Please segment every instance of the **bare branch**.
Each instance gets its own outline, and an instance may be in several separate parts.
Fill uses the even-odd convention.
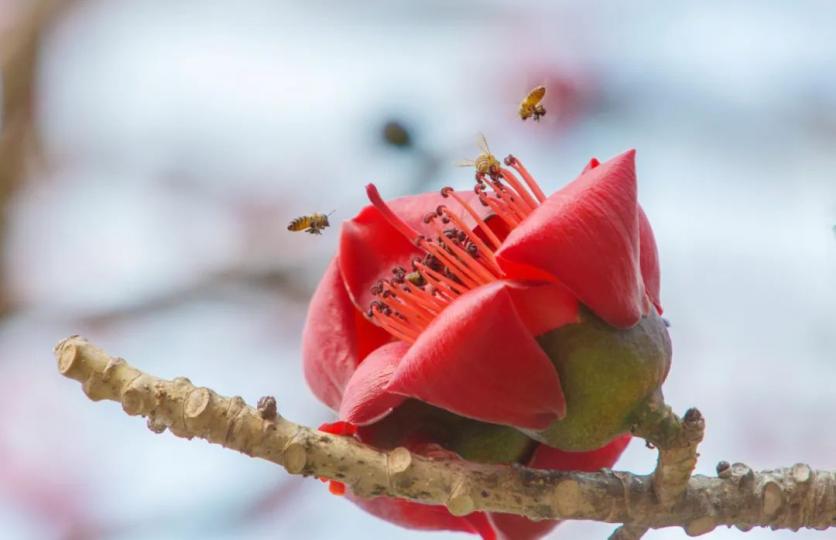
[[[155,432],[168,429],[176,436],[187,438],[197,437],[283,466],[291,474],[314,475],[342,481],[359,497],[390,496],[447,507],[456,516],[479,510],[512,513],[536,519],[580,519],[629,524],[616,532],[614,538],[625,540],[647,528],[681,526],[691,535],[705,534],[718,525],[733,525],[745,531],[754,526],[795,529],[804,527],[823,529],[836,526],[836,472],[816,471],[805,465],[756,473],[741,463],[727,467],[719,477],[692,476],[683,492],[664,505],[658,500],[653,477],[606,470],[596,473],[545,471],[516,466],[485,465],[450,459],[431,459],[412,454],[403,447],[384,453],[348,437],[335,436],[292,423],[278,415],[273,416],[270,400],[263,401],[261,411],[248,406],[241,397],[225,398],[206,388],[196,387],[187,379],[163,380],[144,373],[79,338],[74,336],[59,343],[55,349],[61,374],[81,382],[83,390],[93,400],[119,401],[127,414],[147,416],[149,427]],[[680,426],[681,436],[687,436],[691,428]]]

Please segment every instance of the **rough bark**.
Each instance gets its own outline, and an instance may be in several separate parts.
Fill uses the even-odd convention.
[[[384,453],[348,437],[335,436],[296,424],[279,416],[273,398],[262,398],[258,409],[248,406],[241,397],[222,397],[208,388],[196,387],[186,377],[166,381],[144,373],[75,336],[60,342],[55,349],[61,374],[78,381],[90,399],[119,401],[127,414],[146,416],[149,429],[158,433],[168,430],[178,437],[197,437],[283,466],[290,474],[315,475],[345,482],[357,496],[393,496],[429,504],[444,505],[454,514],[463,515],[479,510],[514,513],[536,519],[579,519],[624,524],[612,537],[624,540],[641,537],[645,529],[678,526],[695,536],[709,532],[719,525],[736,526],[742,530],[761,525],[776,529],[827,528],[836,526],[836,472],[817,471],[802,463],[778,470],[755,472],[743,464],[719,464],[717,477],[689,476],[696,456],[696,443],[702,435],[702,419],[688,414],[681,421],[663,406],[654,417],[672,431],[654,432],[643,424],[635,431],[652,433],[650,443],[673,450],[667,458],[661,451],[657,471],[664,471],[661,477],[606,470],[590,473],[535,470],[517,466],[494,466],[447,459],[430,459],[412,454],[403,447]]]

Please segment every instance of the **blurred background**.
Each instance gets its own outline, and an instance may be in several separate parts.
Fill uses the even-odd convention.
[[[0,58],[2,62],[0,176],[0,537],[14,539],[92,539],[431,538],[372,518],[316,481],[287,476],[281,468],[197,441],[153,434],[113,403],[94,404],[56,370],[51,348],[59,339],[77,333],[149,372],[165,377],[182,375],[225,394],[240,394],[252,405],[261,395],[274,394],[287,418],[314,426],[333,417],[308,391],[301,372],[299,342],[308,299],[336,246],[339,225],[364,204],[363,184],[374,180],[387,198],[446,185],[470,187],[473,174],[452,164],[476,154],[475,135],[482,131],[499,157],[513,151],[550,192],[574,178],[592,155],[604,159],[633,146],[637,148],[641,201],[654,227],[661,256],[664,302],[676,353],[665,393],[676,411],[698,404],[709,422],[697,472],[712,474],[717,460],[742,461],[758,469],[802,463],[836,470],[836,84],[836,5],[832,1],[659,3],[492,1],[373,2],[0,0]],[[548,88],[544,121],[522,123],[515,106],[529,89],[544,82]],[[332,227],[320,237],[286,232],[287,222],[301,214],[333,211]],[[614,526],[573,521],[554,531],[559,539],[606,538]],[[634,441],[617,468],[648,473],[656,455]],[[825,538],[835,533],[753,531],[747,538]],[[648,539],[686,538],[679,529],[649,532]],[[711,538],[738,538],[740,531],[721,529]],[[435,539],[468,537],[436,532]]]

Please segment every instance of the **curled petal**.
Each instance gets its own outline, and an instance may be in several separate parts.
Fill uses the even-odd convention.
[[[639,219],[636,199],[635,152],[631,150],[595,167],[590,167],[575,180],[551,196],[515,229],[510,234],[496,255],[500,265],[512,278],[544,279],[548,276],[569,288],[578,299],[611,325],[623,328],[632,326],[638,322],[644,310],[644,291],[639,262]]]
[[[379,421],[407,398],[388,392],[386,388],[398,363],[409,348],[407,343],[396,341],[380,347],[367,356],[358,367],[346,385],[339,411],[339,418],[356,425],[364,425]]]
[[[536,449],[528,465],[533,468],[553,470],[568,470],[586,472],[594,472],[605,467],[612,467],[631,441],[631,434],[625,434],[617,437],[599,449],[583,452],[567,452],[541,444]]]
[[[414,239],[408,239],[387,221],[381,212],[369,204],[356,217],[343,223],[341,231],[339,253],[340,267],[350,298],[359,309],[366,310],[373,299],[370,289],[379,279],[391,277],[390,271],[395,265],[409,269],[413,258],[424,254],[414,246]],[[423,221],[424,215],[444,204],[468,225],[474,225],[475,221],[451,199],[445,198],[438,192],[432,192],[390,200],[387,204],[398,217],[420,234],[435,236],[435,230]],[[471,207],[483,217],[487,212],[473,192],[456,192],[458,196],[471,203]]]
[[[593,472],[605,467],[612,467],[628,444],[631,438],[629,433],[616,438],[602,448],[593,451],[583,452],[566,452],[540,444],[535,451],[528,465],[535,468],[553,470],[568,470],[588,472]],[[561,522],[558,520],[533,521],[521,516],[502,513],[489,513],[489,520],[496,530],[498,540],[535,540],[544,536]]]
[[[497,540],[537,540],[543,537],[556,527],[561,522],[558,520],[546,520],[534,521],[522,516],[511,514],[494,512],[488,514],[488,519],[496,532]]]
[[[304,373],[309,386],[318,398],[334,410],[339,408],[344,388],[357,366],[368,353],[392,339],[388,333],[369,322],[351,303],[341,278],[338,261],[335,257],[330,263],[311,300],[302,337],[302,350]]]
[[[558,375],[551,362],[534,339],[516,307],[506,282],[494,282],[467,292],[450,305],[426,328],[401,361],[394,373],[389,389],[393,392],[420,399],[430,404],[460,415],[483,421],[520,427],[545,426],[565,415],[565,402]]]
[[[496,537],[484,513],[475,512],[463,517],[454,516],[443,506],[421,504],[399,499],[385,497],[363,498],[347,493],[347,497],[367,512],[392,523],[409,529],[426,530],[444,530],[466,532],[479,535],[485,540],[494,540]]]
[[[646,293],[656,308],[659,314],[663,312],[660,299],[660,273],[657,248],[654,235],[648,219],[643,209],[639,206],[640,266]]]
[[[514,306],[522,321],[532,336],[536,337],[562,326],[579,322],[578,303],[574,295],[561,285],[556,283],[544,283],[535,285],[512,281],[507,283],[506,289],[511,296]]]

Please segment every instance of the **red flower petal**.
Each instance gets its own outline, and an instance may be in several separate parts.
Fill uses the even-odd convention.
[[[302,350],[304,373],[309,385],[316,396],[335,411],[339,408],[344,388],[357,366],[369,352],[392,339],[390,335],[367,320],[354,306],[349,299],[340,274],[337,257],[330,263],[311,300],[302,337]]]
[[[317,430],[336,435],[347,436],[354,436],[357,432],[357,426],[349,422],[341,421],[334,422],[321,424]]]
[[[564,284],[585,304],[604,320],[617,327],[629,327],[637,323],[644,311],[644,292],[639,263],[639,224],[636,190],[634,151],[630,150],[596,167],[590,168],[575,180],[551,196],[512,232],[497,253],[500,266],[513,278],[542,279],[548,275]]]
[[[358,308],[365,311],[374,297],[369,290],[380,278],[391,277],[390,270],[399,265],[409,269],[412,258],[423,255],[413,244],[411,239],[406,238],[386,221],[378,209],[369,204],[356,217],[342,224],[339,252],[340,268],[350,297]],[[476,222],[450,198],[444,198],[438,191],[391,200],[386,203],[401,219],[421,234],[435,236],[434,229],[423,222],[423,217],[441,205],[445,205],[467,224],[472,225]],[[479,204],[476,194],[469,192],[455,192],[469,203],[482,217],[489,211]]]
[[[612,467],[631,441],[631,434],[625,434],[617,437],[603,447],[592,451],[582,452],[567,452],[541,444],[536,449],[527,466],[542,469],[593,472],[606,467]]]
[[[641,271],[644,282],[646,293],[656,308],[659,314],[663,312],[660,299],[660,273],[657,248],[654,235],[648,219],[643,209],[639,207],[640,264]]]
[[[355,371],[345,388],[339,410],[339,417],[353,424],[360,425],[370,424],[379,420],[385,416],[395,407],[401,404],[407,398],[399,395],[390,393],[386,388],[397,365],[409,348],[409,344],[397,341],[383,345],[368,355]]]
[[[631,438],[629,433],[616,438],[602,448],[587,452],[566,452],[543,445],[538,446],[528,465],[535,468],[555,470],[567,470],[593,472],[605,467],[612,467],[628,444]],[[497,531],[497,540],[535,540],[544,536],[561,522],[557,520],[533,521],[518,515],[499,513],[489,513],[489,520]]]
[[[460,415],[483,421],[528,428],[541,429],[565,415],[565,403],[557,371],[527,329],[504,282],[495,282],[469,291],[454,301],[426,328],[401,361],[393,376],[388,390],[404,395],[417,398]]]
[[[511,281],[506,283],[506,289],[513,299],[514,306],[522,321],[532,336],[539,336],[547,332],[565,325],[579,322],[578,302],[572,293],[560,284],[546,283],[534,285]]]
[[[497,540],[536,540],[542,538],[559,524],[560,520],[548,520],[534,521],[519,515],[503,513],[488,513],[488,519],[496,531],[497,535]]]
[[[495,540],[495,535],[484,513],[475,512],[463,517],[454,516],[443,506],[421,504],[405,500],[385,497],[367,498],[356,497],[349,492],[345,496],[369,513],[399,526],[411,529],[422,530],[445,530],[466,532],[481,535],[484,540]]]

